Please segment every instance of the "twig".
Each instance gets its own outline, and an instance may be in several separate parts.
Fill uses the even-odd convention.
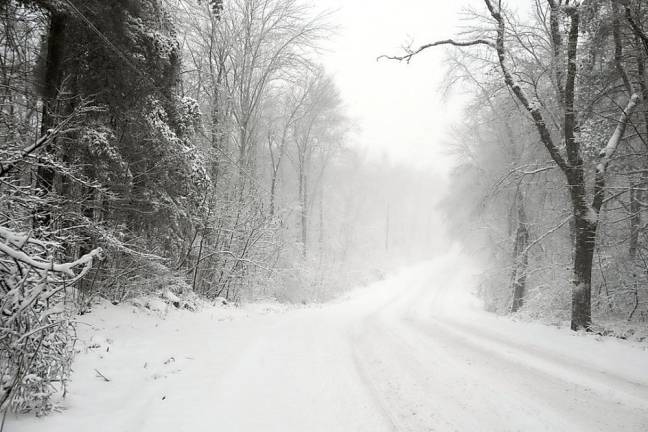
[[[4,427],[6,419],[7,412],[9,408],[8,405],[7,406],[3,412],[2,421],[0,425],[0,432],[2,432],[4,431]]]
[[[104,379],[105,382],[109,382],[112,381],[108,378],[97,369],[94,369],[95,371],[98,375],[99,376]]]
[[[558,230],[572,219],[574,215],[570,215],[562,221],[557,225],[546,232],[540,236],[532,242],[524,249],[520,255],[521,256],[529,252],[531,248],[540,242],[545,238]]]

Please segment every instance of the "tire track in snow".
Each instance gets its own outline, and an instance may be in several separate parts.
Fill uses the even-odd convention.
[[[397,430],[410,431],[445,430],[472,431],[605,431],[618,430],[643,432],[648,429],[648,415],[627,403],[621,403],[608,394],[594,391],[586,385],[574,383],[551,368],[538,368],[526,358],[543,354],[522,346],[517,347],[526,357],[521,359],[508,353],[516,346],[493,345],[486,330],[469,338],[432,314],[433,309],[442,308],[446,293],[452,284],[441,286],[409,285],[371,313],[362,317],[353,340],[358,367],[368,387]],[[421,401],[427,404],[427,409],[439,409],[437,417],[429,419],[412,418],[409,411]],[[557,366],[562,366],[562,359],[555,358]],[[576,366],[567,361],[567,367]]]
[[[371,390],[377,393],[375,397],[382,401],[382,406],[401,430],[408,431],[440,431],[457,430],[468,431],[483,430],[480,426],[482,421],[487,419],[489,423],[502,423],[502,419],[490,404],[471,404],[472,400],[469,396],[471,383],[461,377],[452,366],[452,360],[434,356],[434,351],[423,352],[415,347],[419,340],[412,342],[402,337],[402,329],[394,327],[392,322],[384,322],[379,313],[366,319],[361,326],[355,345],[358,352],[362,369],[370,381]],[[471,410],[479,412],[480,416],[468,415]]]
[[[432,318],[434,325],[444,327],[449,332],[464,340],[466,344],[470,344],[495,356],[501,357],[508,361],[515,362],[536,369],[540,372],[562,379],[567,382],[583,387],[590,387],[604,397],[611,397],[623,403],[632,405],[637,408],[648,412],[648,387],[644,384],[629,380],[619,375],[598,370],[565,355],[544,350],[540,347],[520,344],[506,339],[499,335],[482,330],[475,326],[448,319]],[[419,321],[418,325],[426,325]]]
[[[506,355],[486,349],[450,332],[444,327],[435,327],[433,323],[427,323],[423,326],[415,321],[408,320],[404,323],[427,337],[427,342],[443,343],[457,360],[468,362],[473,370],[471,374],[483,383],[481,388],[491,386],[499,389],[502,394],[516,395],[523,405],[534,405],[538,421],[546,421],[553,417],[556,422],[562,421],[567,422],[568,427],[557,425],[547,430],[566,431],[599,431],[604,432],[616,430],[643,432],[648,430],[648,411],[624,404],[607,395],[592,391],[589,387],[573,383],[553,374],[510,359]]]
[[[388,423],[392,431],[397,432],[405,432],[405,430],[390,409],[388,402],[375,384],[376,377],[371,377],[367,367],[368,362],[366,359],[362,360],[361,355],[358,349],[358,344],[357,339],[354,335],[351,340],[352,344],[351,351],[353,360],[359,377],[367,389],[370,395],[383,416]]]

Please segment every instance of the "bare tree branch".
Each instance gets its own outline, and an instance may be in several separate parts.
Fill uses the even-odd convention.
[[[400,56],[394,56],[382,55],[376,58],[379,60],[384,59],[410,62],[413,57],[423,51],[429,48],[444,45],[450,45],[460,47],[464,47],[478,45],[485,45],[495,49],[495,45],[490,41],[483,39],[479,39],[468,41],[456,41],[452,39],[447,39],[445,40],[437,41],[420,46],[417,50],[411,50],[407,49],[407,54]]]

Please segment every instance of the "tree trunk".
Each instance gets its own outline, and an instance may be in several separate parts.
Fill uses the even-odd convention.
[[[597,227],[598,225],[596,221],[589,220],[586,215],[580,213],[575,215],[575,234],[574,255],[573,276],[572,299],[572,311],[571,330],[588,329],[591,325],[591,283],[592,267]]]
[[[204,226],[202,229],[201,239],[199,245],[199,249],[193,274],[192,281],[192,291],[196,293],[196,286],[200,265],[202,258],[204,242],[206,234],[206,229]]]
[[[41,135],[44,135],[47,131],[55,125],[55,118],[57,98],[59,87],[61,83],[61,74],[65,40],[66,17],[59,14],[52,13],[50,17],[47,40],[47,49],[45,67],[41,89],[43,102],[41,129]]]
[[[41,136],[45,134],[56,125],[57,99],[59,88],[61,84],[61,75],[64,51],[66,22],[66,17],[60,14],[51,13],[49,24],[47,40],[47,49],[44,74],[41,88],[43,104],[41,122]],[[45,195],[51,192],[54,184],[55,172],[51,167],[38,167],[36,183]],[[37,210],[34,220],[36,226],[48,226],[51,217],[49,210],[42,208]],[[52,152],[51,146],[47,146],[43,151]]]
[[[631,185],[630,192],[630,233],[628,254],[630,259],[633,260],[636,256],[638,246],[639,232],[641,221],[640,212],[641,210],[639,198],[640,191],[635,185]]]
[[[274,217],[275,211],[276,184],[278,175],[278,170],[273,170],[272,176],[271,179],[270,196],[269,205],[269,215],[271,218]]]
[[[516,195],[518,211],[518,224],[514,246],[513,259],[514,259],[512,277],[511,281],[513,294],[513,299],[511,308],[511,312],[515,313],[523,306],[526,295],[526,282],[528,263],[528,253],[529,237],[528,222],[524,205],[523,196],[519,188]]]
[[[284,131],[280,144],[279,153],[276,162],[274,157],[271,143],[269,141],[269,150],[271,157],[271,163],[272,171],[271,176],[269,212],[271,218],[275,215],[276,198],[276,191],[277,183],[279,176],[282,161],[285,151],[286,131]]]
[[[319,207],[319,234],[318,238],[320,259],[320,266],[321,264],[324,252],[324,190],[323,186],[320,186]]]
[[[308,237],[307,235],[308,231],[308,214],[307,216],[308,208],[307,177],[304,168],[302,168],[300,173],[299,180],[299,189],[301,205],[301,238],[303,247],[302,252],[303,257],[306,258],[308,253],[308,249],[307,245]]]
[[[639,181],[640,188],[634,188],[634,198],[631,202],[631,209],[633,217],[631,224],[631,238],[630,257],[635,258],[639,242],[639,228],[641,225],[641,202],[646,194],[640,190],[646,186],[648,178],[648,172],[644,171],[641,175]],[[646,50],[637,53],[636,60],[639,77],[639,82],[641,94],[642,108],[642,114],[644,122],[644,133],[648,138],[648,88],[647,84],[648,76],[646,72],[645,62],[646,54],[648,54],[648,44]],[[641,169],[646,169],[648,162],[645,157],[641,159]],[[637,45],[641,42],[637,35],[636,39]],[[633,202],[637,207],[633,207]],[[645,142],[644,145],[648,146]],[[634,228],[636,225],[636,231]]]

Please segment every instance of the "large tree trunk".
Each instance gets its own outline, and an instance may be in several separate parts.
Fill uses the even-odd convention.
[[[41,86],[41,90],[43,102],[43,110],[41,120],[41,136],[45,135],[49,129],[52,129],[56,124],[57,102],[58,93],[61,82],[61,71],[63,67],[63,53],[65,45],[65,37],[66,17],[59,14],[52,13],[50,17],[49,26],[47,36],[47,52],[45,58],[45,69]],[[48,168],[39,168],[38,176],[39,178],[39,185],[45,190],[49,192],[51,190],[54,179],[54,171]]]
[[[587,215],[579,214],[575,216],[575,232],[572,297],[572,311],[571,330],[588,329],[591,325],[591,281],[593,257],[595,246],[597,226],[597,221],[588,219]]]
[[[51,13],[49,23],[46,49],[45,68],[41,88],[43,104],[41,122],[41,135],[45,135],[48,131],[56,126],[57,98],[62,79],[62,69],[65,39],[66,17],[56,13]],[[53,169],[48,167],[38,167],[36,183],[45,195],[51,192],[54,184],[55,173]],[[34,220],[35,226],[43,226],[48,225],[51,218],[48,209],[42,208],[37,211]],[[47,146],[44,150],[48,153],[52,151],[51,146]]]
[[[58,92],[61,82],[61,74],[63,59],[65,39],[66,17],[60,14],[52,13],[50,17],[47,40],[45,66],[41,88],[43,102],[43,106],[41,126],[41,135],[43,135],[56,124],[56,108]]]

